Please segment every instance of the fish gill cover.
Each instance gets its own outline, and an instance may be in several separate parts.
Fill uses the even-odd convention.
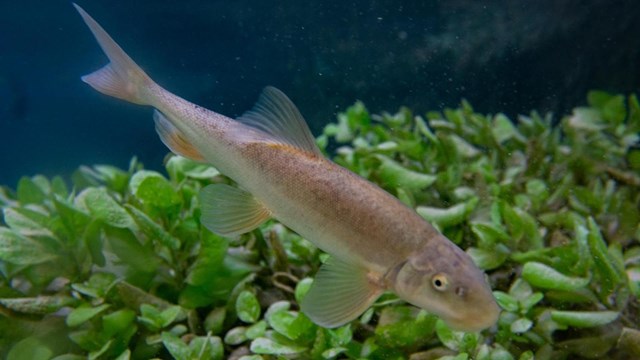
[[[232,183],[215,169],[174,155],[166,160],[166,174],[147,170],[134,159],[127,170],[105,165],[78,168],[69,184],[61,178],[23,177],[15,189],[0,187],[0,352],[8,359],[145,359],[149,358],[202,359],[493,359],[640,358],[639,304],[640,286],[640,105],[635,94],[627,97],[594,91],[588,94],[588,107],[577,108],[558,122],[534,112],[513,121],[504,115],[478,115],[465,100],[458,108],[416,116],[406,107],[393,114],[372,115],[360,101],[338,115],[337,122],[327,126],[317,141],[324,152],[329,144],[336,148],[333,160],[390,191],[468,252],[487,274],[502,311],[498,324],[480,333],[456,333],[431,314],[408,305],[387,293],[357,320],[334,330],[317,327],[298,309],[324,256],[312,244],[274,221],[233,240],[216,236],[201,226],[197,191],[211,183]]]

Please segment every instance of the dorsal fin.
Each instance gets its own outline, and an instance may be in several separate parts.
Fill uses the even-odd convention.
[[[318,156],[322,155],[309,128],[304,119],[296,107],[288,97],[282,92],[274,87],[268,86],[263,91],[254,107],[240,116],[237,120],[246,125],[259,130],[271,138],[265,138],[257,134],[249,135],[256,140],[270,140],[275,142],[289,145]]]

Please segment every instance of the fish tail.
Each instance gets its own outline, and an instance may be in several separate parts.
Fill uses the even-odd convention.
[[[92,17],[79,6],[73,2],[74,6],[90,29],[93,34],[110,61],[107,65],[100,69],[81,78],[85,82],[101,93],[125,100],[136,104],[147,105],[151,103],[148,89],[155,84],[151,79],[122,49]]]

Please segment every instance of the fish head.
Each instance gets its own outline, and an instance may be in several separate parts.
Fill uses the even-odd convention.
[[[406,261],[396,267],[395,272],[390,279],[390,286],[401,298],[438,316],[452,329],[460,331],[479,331],[495,324],[498,318],[500,311],[484,274],[473,262],[467,254],[443,236],[439,235],[422,248],[409,256]]]

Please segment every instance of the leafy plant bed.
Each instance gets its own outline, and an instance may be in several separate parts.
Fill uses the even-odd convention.
[[[226,239],[212,234],[200,225],[197,192],[210,183],[231,183],[213,168],[172,155],[166,162],[166,175],[145,169],[134,159],[126,171],[107,165],[80,168],[67,183],[61,178],[23,177],[15,190],[0,187],[0,352],[10,359],[146,359],[150,358],[201,359],[497,359],[640,358],[639,304],[640,286],[640,107],[636,95],[626,97],[593,91],[588,96],[589,107],[578,108],[555,124],[550,116],[521,116],[514,122],[502,114],[486,116],[475,113],[466,101],[457,109],[428,113],[425,119],[404,108],[395,114],[370,115],[362,103],[356,103],[325,129],[317,141],[322,149],[333,148],[334,161],[383,187],[437,226],[446,236],[467,251],[488,276],[503,312],[497,325],[480,333],[455,333],[435,317],[386,294],[358,320],[337,329],[320,329],[298,309],[324,256],[312,244],[274,221],[236,239]]]

